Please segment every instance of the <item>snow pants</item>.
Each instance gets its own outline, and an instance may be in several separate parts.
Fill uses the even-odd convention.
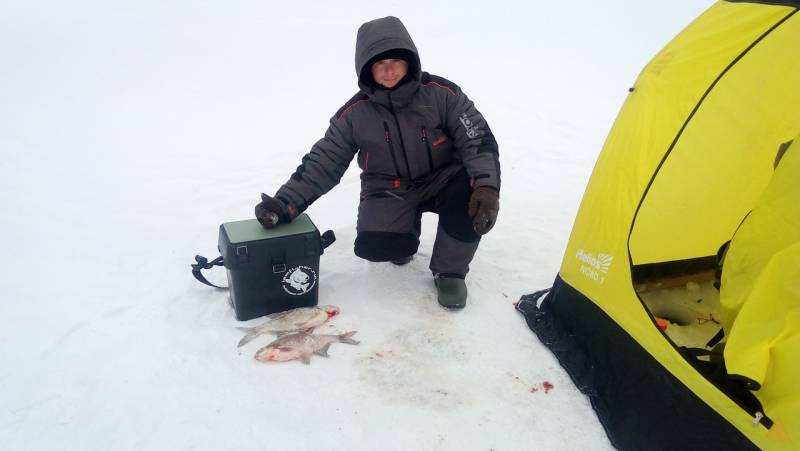
[[[438,213],[439,219],[430,265],[433,274],[464,278],[469,270],[469,265],[478,247],[480,236],[473,229],[472,219],[468,214],[468,205],[471,193],[470,180],[464,167],[457,163],[442,169],[418,185],[388,190],[370,188],[368,182],[362,182],[361,200],[358,211],[357,232],[354,251],[357,256],[375,262],[393,261],[414,255],[418,250],[421,227],[421,216],[424,211]]]

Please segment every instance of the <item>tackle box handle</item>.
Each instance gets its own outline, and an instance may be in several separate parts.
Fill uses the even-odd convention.
[[[222,289],[228,289],[229,287],[218,286],[211,283],[202,275],[201,270],[204,269],[210,269],[214,266],[222,266],[224,265],[222,256],[220,256],[210,262],[209,262],[207,258],[196,254],[195,259],[196,263],[190,265],[192,268],[192,273],[195,278],[202,283],[215,288]]]
[[[220,289],[229,289],[229,287],[225,287],[212,284],[204,277],[201,271],[204,269],[210,269],[216,266],[224,266],[223,257],[220,256],[210,262],[205,256],[195,255],[195,264],[191,264],[192,272],[193,276],[200,282],[209,286]],[[320,237],[323,249],[327,248],[336,241],[335,233],[331,230],[323,232]]]

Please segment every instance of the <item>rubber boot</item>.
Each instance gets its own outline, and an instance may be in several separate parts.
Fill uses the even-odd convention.
[[[433,274],[447,275],[451,274],[461,276],[461,278],[469,272],[469,264],[472,260],[480,242],[467,242],[456,239],[446,232],[440,221],[438,226],[429,267]]]
[[[402,266],[407,264],[413,260],[413,255],[410,256],[401,258],[400,259],[392,260],[391,263],[398,266]]]
[[[464,279],[456,277],[450,277],[436,276],[434,280],[438,291],[438,301],[441,306],[450,309],[460,309],[466,306],[467,288]]]

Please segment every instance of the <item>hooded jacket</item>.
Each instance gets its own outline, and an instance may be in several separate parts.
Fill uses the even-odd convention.
[[[291,177],[278,191],[275,197],[287,206],[287,211],[293,217],[307,208],[312,202],[338,184],[354,156],[358,155],[358,164],[361,169],[362,199],[371,193],[411,189],[433,178],[437,172],[456,165],[465,167],[471,179],[473,189],[483,186],[500,191],[500,168],[497,142],[484,118],[458,86],[448,80],[422,71],[418,52],[408,32],[400,20],[390,16],[365,23],[358,30],[354,62],[360,91],[336,112],[324,137],[315,144]],[[392,89],[383,88],[372,80],[370,60],[382,53],[394,49],[405,49],[412,59],[404,82]]]

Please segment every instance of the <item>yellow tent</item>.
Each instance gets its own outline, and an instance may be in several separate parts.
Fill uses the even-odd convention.
[[[556,282],[545,296],[526,296],[517,306],[540,339],[550,347],[580,389],[588,395],[614,446],[625,449],[800,449],[800,393],[793,381],[800,377],[800,137],[800,1],[718,1],[673,39],[643,70],[629,94],[601,152],[583,198]],[[691,333],[700,326],[721,331],[722,345],[713,348],[713,340],[682,341],[676,331]],[[660,296],[664,311],[690,312],[697,321],[664,321],[649,300]],[[719,248],[731,241],[722,267],[721,294],[710,287]],[[777,149],[793,139],[782,160],[775,166]]]
[[[724,352],[727,372],[730,377],[740,378],[753,388],[769,414],[775,418],[794,417],[794,432],[800,424],[797,420],[800,404],[800,390],[796,380],[800,372],[800,136],[785,155],[759,201],[735,233],[726,256],[722,275],[721,300],[722,321],[728,340]]]

